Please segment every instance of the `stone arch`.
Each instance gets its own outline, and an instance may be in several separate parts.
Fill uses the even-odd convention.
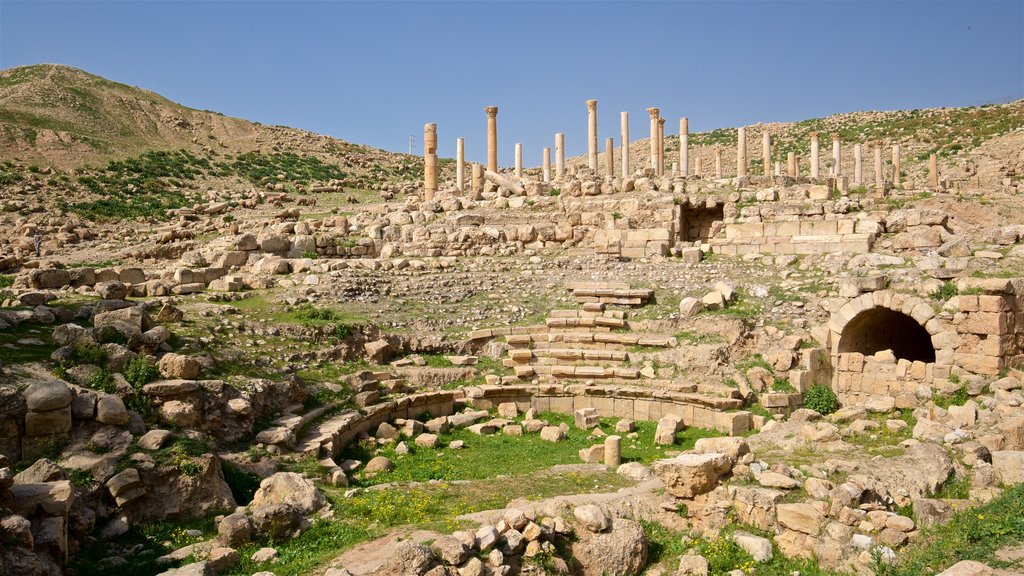
[[[865,352],[869,354],[890,347],[900,359],[899,348],[906,359],[947,366],[952,364],[956,332],[948,322],[936,317],[936,312],[931,301],[915,296],[883,290],[864,294],[851,300],[834,313],[829,323],[831,350],[834,357],[847,352]],[[875,335],[871,331],[881,328],[890,328],[893,334],[887,335]],[[908,338],[906,345],[898,342],[898,338]]]
[[[841,334],[838,346],[839,353],[856,352],[869,356],[883,350],[891,350],[897,360],[904,359],[911,361],[934,362],[936,357],[935,350],[927,330],[908,315],[883,307],[875,307],[860,312],[848,323]]]

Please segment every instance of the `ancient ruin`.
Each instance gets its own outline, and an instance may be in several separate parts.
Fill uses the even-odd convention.
[[[139,574],[393,576],[791,574],[870,574],[912,566],[921,549],[954,528],[1019,509],[1024,463],[1024,235],[1019,208],[1024,163],[1024,101],[986,107],[850,114],[698,132],[701,110],[684,111],[677,134],[665,135],[663,108],[650,107],[647,139],[630,141],[630,111],[607,112],[594,99],[542,133],[555,150],[512,141],[511,166],[499,164],[498,106],[466,111],[479,132],[455,138],[455,159],[438,158],[438,123],[424,124],[422,156],[386,152],[288,128],[255,124],[171,104],[124,108],[149,94],[59,65],[0,71],[0,107],[29,107],[28,93],[96,90],[105,113],[162,127],[146,152],[124,151],[95,165],[52,152],[85,145],[75,131],[29,130],[2,115],[0,287],[0,575],[98,574],[130,568]],[[981,565],[929,564],[930,574],[1009,574],[1024,567],[1011,528]],[[832,153],[820,151],[821,134],[831,135]]]

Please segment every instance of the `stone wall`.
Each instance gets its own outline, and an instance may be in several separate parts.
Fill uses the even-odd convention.
[[[861,223],[851,217],[832,220],[812,220],[808,219],[796,221],[732,223],[725,224],[725,238],[714,238],[710,241],[713,252],[726,255],[742,255],[754,253],[779,254],[808,254],[842,252],[847,253],[869,253],[876,235],[872,232],[865,232],[870,226]]]

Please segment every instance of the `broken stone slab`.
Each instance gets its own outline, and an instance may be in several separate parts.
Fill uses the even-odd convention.
[[[651,466],[651,471],[660,478],[671,493],[678,498],[691,498],[710,491],[715,485],[719,478],[730,471],[732,467],[732,460],[728,455],[719,453],[710,453],[706,454],[682,454],[673,458],[655,461]]]

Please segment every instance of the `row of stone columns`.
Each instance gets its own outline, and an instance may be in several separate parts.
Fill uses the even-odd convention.
[[[424,187],[426,199],[432,199],[437,190],[437,125],[432,123],[424,126]],[[665,175],[664,141],[664,118],[660,117],[660,109],[653,107],[647,109],[650,119],[650,166],[657,175]],[[597,100],[586,100],[588,112],[588,168],[598,173]],[[485,110],[488,119],[487,170],[497,171],[497,106],[487,106]],[[690,176],[688,118],[682,117],[679,124],[679,158],[677,172],[683,176]],[[621,112],[621,176],[629,177],[629,112]],[[739,127],[737,131],[737,176],[748,175],[746,127]],[[820,178],[820,145],[818,132],[811,132],[810,137],[810,178]],[[564,133],[556,133],[555,138],[555,178],[563,178],[565,174],[565,158]],[[842,177],[841,142],[838,134],[832,134],[832,163],[830,175],[836,178]],[[456,186],[460,191],[464,190],[465,155],[463,138],[457,138],[457,167]],[[771,136],[766,130],[762,135],[763,175],[768,176],[771,172]],[[863,184],[862,144],[854,144],[854,185]],[[614,176],[614,139],[609,137],[606,141],[605,175]],[[900,185],[900,146],[892,145],[893,185]],[[875,180],[877,186],[882,187],[881,141],[875,141]],[[937,154],[932,154],[929,160],[928,186],[938,188]],[[787,154],[787,175],[798,178],[798,159],[793,152]],[[522,145],[518,142],[515,146],[515,175],[521,178],[523,172]],[[552,181],[550,148],[544,148],[544,181]],[[715,178],[723,177],[721,148],[715,147]],[[695,167],[695,175],[702,175],[702,165],[698,160]],[[781,163],[777,163],[775,173],[781,173]]]

